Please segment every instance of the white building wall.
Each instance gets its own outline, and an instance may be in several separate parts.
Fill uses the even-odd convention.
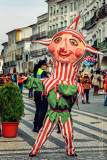
[[[29,38],[32,34],[32,28],[31,27],[27,27],[22,29],[21,28],[20,35],[20,40],[27,38]]]
[[[3,59],[0,59],[0,74],[4,73],[3,72],[2,69],[3,63]]]

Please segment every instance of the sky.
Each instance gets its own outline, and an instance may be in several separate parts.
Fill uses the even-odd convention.
[[[0,21],[1,19],[0,28],[0,55],[3,48],[3,46],[1,46],[1,44],[8,41],[8,37],[6,33],[15,29],[28,26],[36,23],[37,21],[37,17],[48,12],[48,4],[44,1],[46,0],[0,0]]]

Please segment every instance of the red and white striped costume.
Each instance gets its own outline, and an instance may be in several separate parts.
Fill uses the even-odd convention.
[[[50,78],[48,78],[42,79],[44,87],[45,87],[45,90],[47,94],[57,85],[60,83],[62,83],[70,85],[76,85],[78,88],[78,95],[82,94],[83,100],[84,98],[84,90],[82,84],[76,82],[76,78],[79,70],[79,68],[84,58],[84,54],[79,61],[75,62],[77,63],[71,64],[70,63],[68,64],[63,63],[56,61],[54,58],[53,65],[53,70],[51,75]],[[58,92],[57,95],[58,96],[59,96]],[[59,100],[59,97],[58,98]]]
[[[61,117],[59,117],[59,123],[61,131],[61,133],[64,139],[65,139],[66,149],[66,153],[69,155],[75,154],[75,148],[73,142],[73,127],[71,121],[71,120],[69,117],[65,124],[64,126],[61,121]],[[53,124],[51,122],[49,118],[49,117],[48,115],[43,126],[37,138],[34,146],[32,150],[32,154],[35,155],[39,152],[38,151],[43,143],[44,143],[51,134],[54,129],[55,129],[56,125],[55,120]]]
[[[78,95],[81,93],[84,100],[84,90],[81,84],[77,83],[76,80],[77,75],[81,64],[83,60],[85,55],[85,51],[88,51],[94,54],[99,53],[97,54],[101,54],[102,53],[98,51],[87,45],[85,40],[83,36],[80,32],[76,30],[76,28],[80,15],[76,18],[76,19],[68,28],[61,31],[55,35],[52,39],[48,40],[39,40],[35,41],[37,42],[44,45],[50,46],[50,52],[52,53],[53,61],[53,70],[51,75],[50,78],[41,79],[43,83],[46,93],[47,91],[47,95],[54,88],[57,95],[57,97],[58,101],[61,95],[57,91],[57,85],[61,83],[71,85],[76,85],[78,88]],[[64,124],[63,124],[60,115],[58,118],[58,122],[60,126],[62,135],[65,140],[66,146],[66,153],[69,155],[75,155],[75,148],[73,144],[73,128],[70,116]],[[36,155],[41,146],[46,140],[50,135],[56,126],[55,120],[52,124],[49,118],[49,116],[47,116],[44,124],[41,130],[40,131],[34,146],[30,154],[31,155]],[[72,35],[71,37],[67,39],[66,33],[68,35]],[[57,58],[57,53],[59,57],[59,61]],[[73,62],[74,55],[76,57]],[[77,41],[73,38],[74,37],[76,37]],[[59,110],[54,111],[59,113]],[[63,44],[65,44],[65,48],[64,49]],[[74,46],[74,50],[73,48],[72,46]],[[60,37],[59,38],[59,39],[56,38]],[[66,45],[69,44],[69,46]],[[68,57],[72,56],[71,57],[71,58]],[[62,36],[64,35],[65,37]],[[76,43],[78,44],[73,44]],[[69,48],[70,45],[70,50]]]

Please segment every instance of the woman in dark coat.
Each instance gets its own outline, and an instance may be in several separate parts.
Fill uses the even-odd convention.
[[[35,91],[34,89],[34,99],[36,107],[35,118],[34,116],[34,120],[33,124],[34,122],[34,127],[33,131],[35,132],[39,132],[39,131],[41,128],[42,127],[44,118],[48,108],[47,96],[40,91]],[[45,71],[47,67],[46,61],[45,60],[41,60],[36,66],[35,64],[34,71],[34,76],[35,78],[39,78],[39,79],[47,77],[48,78],[47,72]]]

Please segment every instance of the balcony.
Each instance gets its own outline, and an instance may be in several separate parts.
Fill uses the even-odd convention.
[[[95,40],[93,45],[91,46],[95,49],[98,49],[97,40]]]
[[[96,14],[95,22],[96,21],[97,21],[101,18],[103,18],[107,16],[107,4],[106,4],[101,7],[102,8],[97,9]]]
[[[59,32],[64,29],[68,27],[65,26],[64,27],[58,28],[58,32]]]
[[[87,30],[91,28],[95,25],[96,25],[95,20],[96,16],[94,15],[91,19],[86,22],[85,23],[85,27],[84,25],[83,29],[87,29]]]
[[[48,35],[46,31],[42,31],[44,32],[40,32],[36,34],[31,37],[31,40],[36,40],[47,37]]]
[[[44,55],[46,55],[47,51],[47,49],[45,48],[41,48],[43,49],[34,50],[30,52],[30,54],[32,57],[36,57]]]
[[[38,51],[34,50],[30,52],[30,55],[33,57],[37,57],[37,52]]]
[[[104,42],[98,43],[98,47],[100,51],[105,50],[107,49],[107,41],[102,41]]]
[[[48,37],[50,38],[54,36],[56,33],[57,35],[57,29],[55,29],[48,32]]]
[[[47,49],[45,48],[43,49],[42,50],[42,55],[46,55]]]
[[[48,22],[48,18],[46,18],[41,20],[40,20],[36,23],[41,24],[47,22]]]
[[[37,57],[42,55],[42,50],[33,50],[35,51],[31,51],[30,54],[32,57]]]
[[[14,60],[9,62],[10,64],[10,66],[15,66],[16,65],[16,61]]]
[[[22,59],[22,55],[18,55],[20,54],[16,55],[16,60],[21,60]]]

